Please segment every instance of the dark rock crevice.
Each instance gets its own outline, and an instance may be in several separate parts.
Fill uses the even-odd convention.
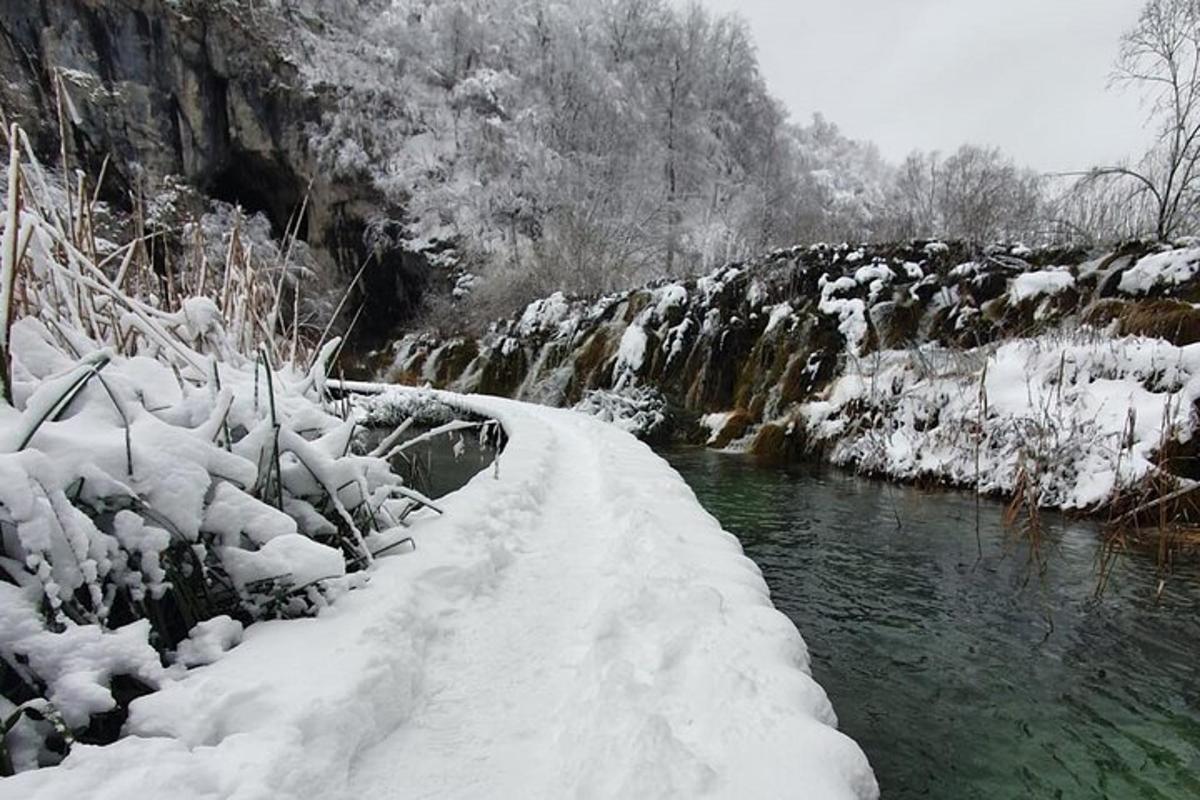
[[[110,157],[101,197],[119,209],[129,209],[134,194],[152,194],[165,179],[180,175],[205,195],[266,215],[276,236],[282,236],[302,204],[308,210],[297,231],[325,272],[327,285],[344,285],[367,263],[360,285],[363,312],[357,330],[380,340],[410,319],[420,302],[428,277],[426,260],[407,252],[398,230],[404,211],[386,201],[367,175],[350,178],[328,176],[310,145],[311,135],[336,107],[337,93],[319,92],[304,85],[299,69],[285,58],[286,32],[264,29],[242,18],[247,12],[239,5],[190,0],[0,0],[0,105],[9,121],[22,124],[44,162],[59,161],[57,80],[61,81],[77,114],[66,145],[72,164],[95,176]]]

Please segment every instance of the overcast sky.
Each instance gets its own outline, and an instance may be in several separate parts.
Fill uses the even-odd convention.
[[[898,161],[913,148],[952,150],[965,141],[1000,146],[1021,162],[1046,171],[1082,168],[1139,151],[1148,139],[1144,114],[1136,93],[1106,88],[1120,34],[1137,20],[1141,0],[703,0],[712,10],[738,12],[752,25],[766,79],[773,93],[786,103],[796,121],[806,121],[818,110],[853,138],[873,140],[889,160]]]

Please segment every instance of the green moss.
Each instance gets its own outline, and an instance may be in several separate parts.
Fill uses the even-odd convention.
[[[599,383],[597,377],[611,355],[611,351],[608,329],[603,326],[594,332],[577,351],[574,361],[574,371],[575,381],[582,389],[595,388]]]
[[[761,426],[756,435],[749,449],[749,454],[761,463],[775,464],[782,463],[787,460],[790,448],[787,434],[785,428],[777,424],[769,423]]]
[[[479,392],[501,396],[512,396],[524,380],[530,367],[524,348],[514,348],[506,357],[499,349],[490,351],[483,366],[479,383]]]
[[[722,428],[713,439],[709,446],[718,449],[725,448],[732,442],[744,436],[752,422],[751,416],[744,410],[739,409],[734,411],[729,417]]]

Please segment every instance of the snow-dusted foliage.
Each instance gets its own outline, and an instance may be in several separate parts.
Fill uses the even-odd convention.
[[[308,133],[319,166],[336,178],[368,179],[405,210],[405,246],[457,272],[455,299],[496,297],[525,302],[559,288],[580,292],[612,292],[663,274],[692,274],[800,237],[857,235],[881,229],[891,170],[870,145],[852,142],[821,117],[804,127],[788,123],[784,109],[766,90],[749,33],[741,19],[657,0],[526,2],[522,0],[393,0],[371,3],[307,0],[264,4],[260,13],[276,22],[264,29],[288,32],[279,52],[297,68],[308,89],[325,101],[323,117]]]
[[[1093,510],[1160,470],[1156,457],[1168,445],[1189,441],[1195,434],[1194,402],[1200,397],[1200,344],[1177,347],[1156,338],[1051,335],[1007,342],[997,347],[956,351],[933,347],[879,352],[858,361],[830,386],[825,399],[802,404],[800,412],[812,443],[828,446],[831,462],[906,480],[931,479],[1008,496],[1022,483],[1045,506],[1077,510]]]
[[[73,734],[95,742],[115,735],[129,700],[176,679],[187,666],[211,662],[239,641],[243,624],[266,618],[312,614],[363,580],[360,572],[381,551],[406,538],[404,520],[429,502],[405,486],[383,455],[355,452],[356,420],[338,412],[326,395],[325,372],[338,340],[317,349],[279,316],[282,277],[257,275],[255,261],[238,256],[238,227],[234,221],[227,258],[205,281],[194,274],[165,283],[152,272],[140,240],[124,243],[102,262],[83,218],[86,201],[81,190],[71,219],[41,187],[47,179],[36,163],[19,163],[20,130],[13,128],[8,190],[0,201],[5,227],[0,246],[2,400],[0,404],[0,685],[3,689],[0,773],[56,762]],[[188,297],[184,291],[207,285],[210,294]]]
[[[614,424],[621,429],[644,439],[653,439],[662,432],[667,424],[667,411],[665,399],[656,391],[647,387],[636,387],[621,391],[592,390],[588,392],[580,402],[574,406],[575,410]]]
[[[1058,199],[1052,205],[1049,180],[1031,169],[1022,169],[1000,150],[966,144],[944,159],[937,153],[914,152],[907,157],[896,173],[890,187],[886,225],[889,236],[898,238],[950,236],[980,243],[1031,238],[1038,242],[1053,240],[1057,234],[1052,220],[1076,222],[1077,229],[1068,229],[1064,238],[1071,242],[1078,238],[1078,219],[1082,211]],[[1105,232],[1106,242],[1118,234],[1115,228]]]

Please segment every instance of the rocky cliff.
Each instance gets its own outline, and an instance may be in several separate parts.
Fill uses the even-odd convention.
[[[320,18],[259,11],[260,3],[217,0],[0,0],[0,103],[9,122],[21,123],[45,162],[58,162],[61,130],[66,132],[68,162],[94,176],[105,175],[102,197],[127,210],[136,196],[155,198],[169,182],[181,179],[204,196],[233,203],[267,216],[276,235],[282,235],[303,207],[303,217],[293,226],[327,270],[339,272],[343,284],[364,264],[364,321],[369,333],[383,334],[410,313],[419,299],[427,273],[423,259],[406,252],[396,233],[403,219],[403,209],[388,202],[369,179],[334,177],[320,167],[310,139],[337,102],[337,88],[305,81],[293,43],[297,24],[320,29]]]

